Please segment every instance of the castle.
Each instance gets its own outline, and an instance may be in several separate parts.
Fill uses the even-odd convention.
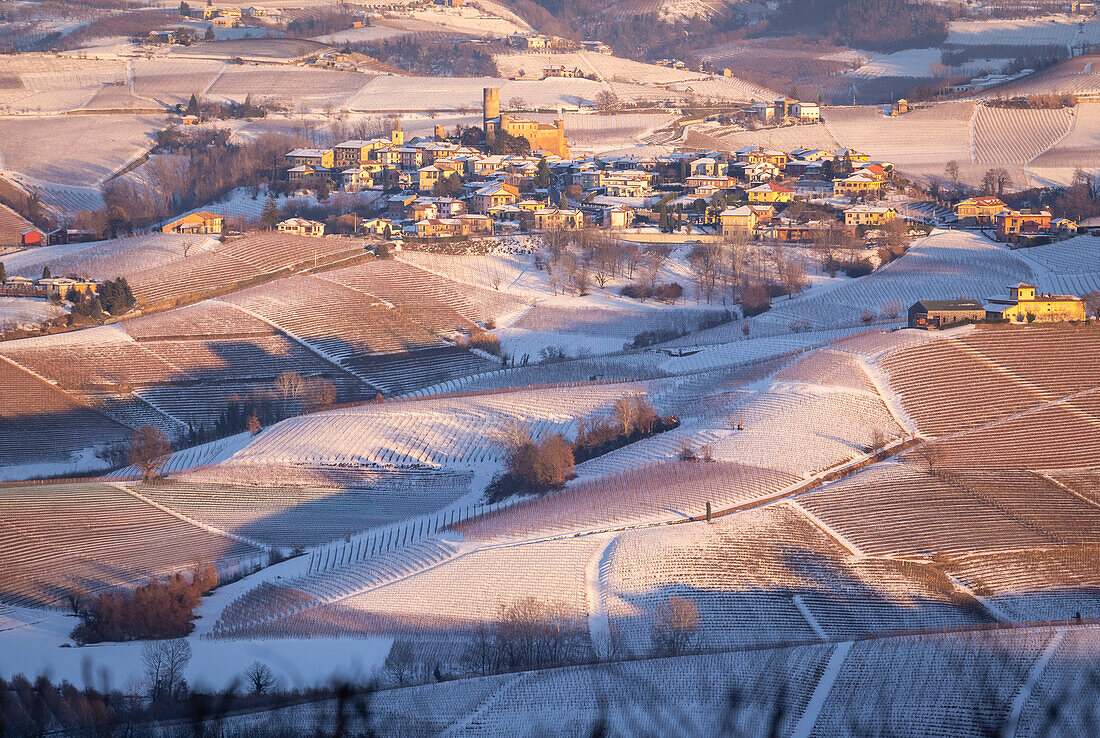
[[[522,136],[530,143],[532,150],[544,150],[563,158],[569,158],[570,154],[569,146],[565,133],[564,119],[557,119],[554,124],[545,124],[500,112],[500,88],[483,88],[483,124],[487,144],[491,146],[499,130],[513,136]]]

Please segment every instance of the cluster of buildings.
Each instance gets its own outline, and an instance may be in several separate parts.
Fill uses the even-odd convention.
[[[787,97],[777,99],[771,103],[761,102],[755,103],[745,108],[745,112],[766,124],[809,123],[818,123],[821,119],[821,112],[819,103],[801,101]]]
[[[33,298],[48,298],[64,300],[86,296],[94,296],[98,293],[99,283],[91,280],[75,279],[66,277],[33,279],[16,276],[7,278],[5,282],[0,283],[0,296],[28,297]]]
[[[1082,321],[1086,320],[1086,309],[1083,299],[1074,295],[1061,295],[1039,292],[1036,286],[1022,282],[1009,288],[1009,298],[993,298],[984,303],[978,300],[964,298],[948,300],[924,300],[914,303],[908,310],[908,327],[925,329],[944,328],[963,323],[985,321],[1018,323]]]
[[[996,196],[980,196],[964,199],[954,206],[955,214],[960,224],[966,226],[992,228],[998,241],[1015,244],[1031,240],[1050,240],[1077,233],[1078,224],[1070,219],[1053,217],[1051,211],[1043,209],[1031,210],[1026,209],[1018,210],[1011,208]]]
[[[346,141],[329,148],[299,148],[286,153],[287,179],[294,185],[313,186],[324,180],[349,192],[373,189],[396,193],[388,199],[386,217],[363,224],[367,231],[428,237],[477,235],[511,227],[525,229],[576,228],[592,221],[608,228],[630,228],[639,212],[653,217],[653,203],[677,196],[672,207],[695,206],[700,199],[718,204],[718,211],[689,215],[689,221],[716,226],[725,234],[739,234],[789,241],[810,241],[816,233],[814,227],[786,222],[776,214],[795,199],[842,197],[852,201],[877,200],[888,187],[893,168],[889,162],[874,162],[865,154],[849,149],[834,151],[800,148],[785,152],[752,145],[733,152],[679,152],[657,157],[611,156],[572,159],[563,119],[547,124],[501,112],[499,88],[485,88],[483,98],[484,145],[467,145],[448,137],[438,125],[432,135],[407,139],[399,124],[389,137]],[[851,228],[880,227],[897,217],[896,209],[869,204],[852,206],[842,217]],[[520,154],[492,154],[502,136],[525,138],[531,151]],[[799,103],[785,98],[780,114],[785,116],[797,111]],[[169,224],[172,229],[207,227],[196,222]],[[564,192],[573,193],[567,206]]]

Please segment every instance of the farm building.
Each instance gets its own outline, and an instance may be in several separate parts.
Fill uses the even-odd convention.
[[[1022,282],[1017,285],[1009,288],[1009,300],[991,300],[986,309],[986,317],[990,319],[1000,319],[1012,322],[1051,322],[1082,321],[1086,319],[1085,303],[1079,296],[1038,293],[1034,285]]]
[[[967,321],[976,321],[986,319],[986,310],[982,303],[976,300],[966,299],[957,299],[953,300],[924,300],[916,302],[908,309],[908,327],[913,328],[941,328]]]
[[[162,233],[197,234],[219,234],[223,232],[225,217],[206,211],[200,211],[182,217],[162,226]]]
[[[284,220],[278,223],[277,228],[280,233],[285,233],[303,236],[322,237],[325,232],[325,227],[324,223],[303,218],[299,218],[295,217]]]
[[[20,245],[27,247],[37,247],[47,245],[47,241],[42,231],[35,228],[29,228],[20,232]]]

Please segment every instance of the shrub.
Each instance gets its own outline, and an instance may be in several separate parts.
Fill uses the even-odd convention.
[[[469,347],[473,349],[478,349],[487,353],[499,356],[501,353],[501,345],[500,338],[493,334],[486,332],[476,332],[471,334],[468,343]]]
[[[874,271],[874,267],[868,259],[859,259],[847,264],[842,267],[847,276],[855,278],[869,275]]]
[[[771,298],[766,288],[758,284],[754,284],[746,287],[742,290],[741,301],[742,311],[745,317],[751,317],[765,312],[771,308]]]
[[[673,303],[682,298],[684,291],[682,286],[677,283],[660,284],[656,288],[654,294],[657,299],[663,302]]]
[[[192,630],[193,609],[199,604],[202,593],[217,585],[217,571],[210,565],[194,568],[189,581],[183,574],[177,573],[163,581],[154,580],[129,592],[120,591],[104,592],[91,599],[80,613],[82,622],[73,630],[71,637],[79,644],[113,641],[177,638],[185,636]]]

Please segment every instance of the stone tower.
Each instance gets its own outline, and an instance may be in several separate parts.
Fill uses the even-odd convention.
[[[499,125],[500,111],[500,88],[483,88],[483,127],[487,144],[491,145],[494,139]]]

